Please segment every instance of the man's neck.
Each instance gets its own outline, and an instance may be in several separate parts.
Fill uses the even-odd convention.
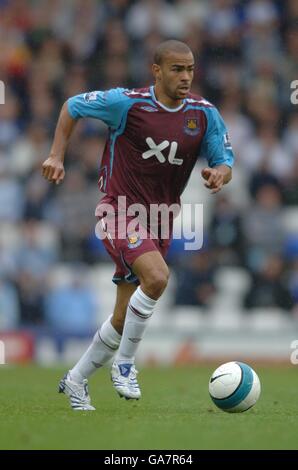
[[[169,108],[170,108],[174,109],[180,107],[183,102],[183,100],[181,99],[175,100],[170,97],[162,91],[158,85],[155,85],[154,88],[154,93],[157,101]]]

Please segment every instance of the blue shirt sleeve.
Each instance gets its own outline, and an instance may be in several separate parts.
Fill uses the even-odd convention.
[[[111,129],[117,129],[126,110],[129,102],[129,97],[123,93],[127,90],[123,88],[117,88],[104,91],[94,91],[77,95],[70,98],[67,100],[68,112],[73,119],[77,119],[85,117],[95,118],[104,121]]]
[[[234,156],[227,129],[221,115],[215,107],[204,108],[207,120],[207,128],[201,146],[201,155],[207,159],[208,164],[211,168],[215,166],[223,164],[232,167],[234,163]]]

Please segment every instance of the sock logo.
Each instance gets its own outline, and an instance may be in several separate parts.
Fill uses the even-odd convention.
[[[134,343],[137,343],[141,341],[141,338],[129,338],[130,341]]]

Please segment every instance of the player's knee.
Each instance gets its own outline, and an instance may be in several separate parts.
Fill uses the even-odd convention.
[[[150,297],[154,299],[158,299],[160,297],[167,286],[169,276],[169,272],[168,269],[163,269],[165,270],[151,272],[149,276],[142,282],[145,293]]]

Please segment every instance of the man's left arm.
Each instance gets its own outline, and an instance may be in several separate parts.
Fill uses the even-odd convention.
[[[234,162],[234,156],[226,127],[222,118],[218,111],[215,107],[210,107],[205,110],[207,121],[207,129],[202,143],[201,150],[202,155],[207,159],[208,167],[204,168],[201,173],[202,176],[205,181],[204,185],[214,193],[220,191],[224,184],[227,184],[232,178],[232,169]]]

